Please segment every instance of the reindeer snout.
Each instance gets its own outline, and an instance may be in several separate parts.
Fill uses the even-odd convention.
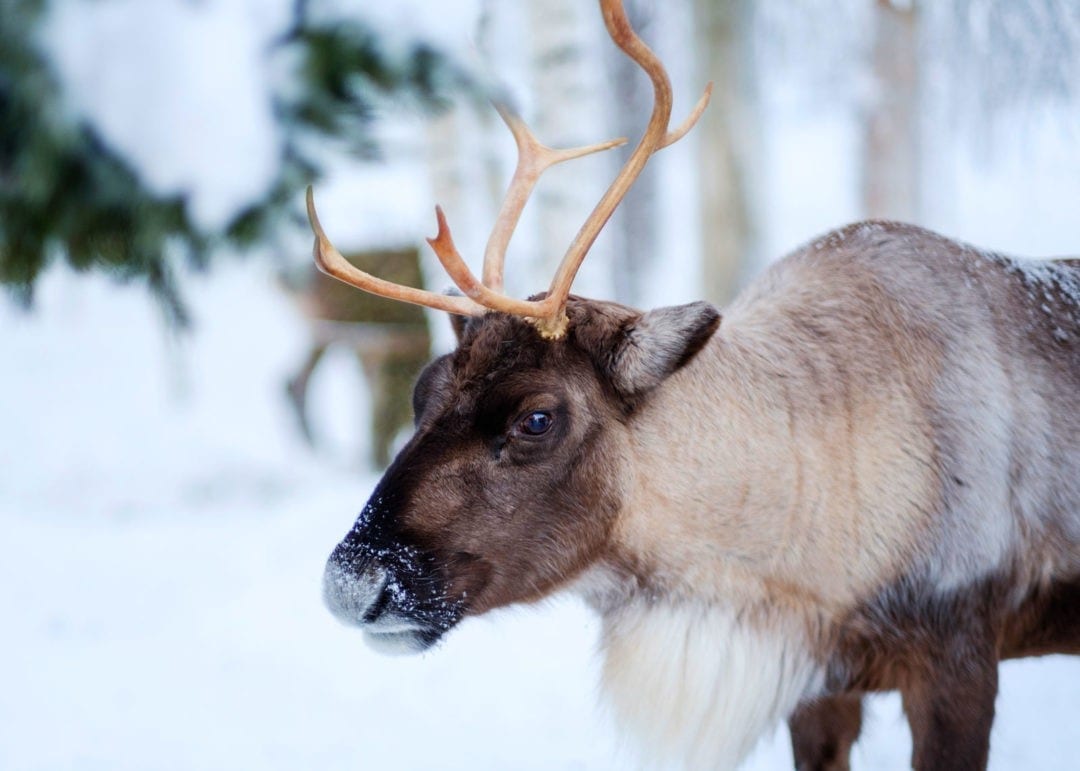
[[[327,562],[323,578],[323,593],[324,601],[329,610],[340,620],[351,625],[360,626],[374,621],[379,615],[380,599],[384,593],[388,578],[387,571],[373,562],[368,564],[358,571],[349,564],[338,559],[336,551]]]
[[[461,605],[447,599],[432,558],[415,547],[385,539],[373,541],[368,533],[350,533],[334,550],[326,565],[323,581],[324,601],[329,610],[344,623],[361,628],[366,642],[377,651],[393,654],[416,653],[427,649],[461,618]]]

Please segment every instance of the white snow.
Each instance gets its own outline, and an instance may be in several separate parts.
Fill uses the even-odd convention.
[[[43,36],[57,61],[75,108],[91,115],[108,143],[123,150],[142,172],[151,186],[164,193],[189,193],[196,218],[208,227],[222,226],[246,203],[263,194],[272,180],[279,140],[273,129],[266,51],[269,41],[287,24],[287,4],[240,0],[222,3],[192,3],[173,0],[123,0],[104,4],[58,3]]]
[[[419,657],[387,659],[366,648],[359,632],[339,625],[321,603],[322,562],[364,504],[377,476],[356,466],[366,419],[363,386],[348,355],[331,356],[312,384],[316,423],[332,438],[328,451],[313,456],[299,445],[281,396],[284,378],[305,350],[305,326],[273,282],[266,262],[247,261],[183,283],[198,325],[188,338],[170,337],[143,291],[53,271],[46,278],[33,316],[0,304],[0,769],[622,769],[633,764],[597,700],[596,621],[580,604],[567,598],[466,622],[434,650]],[[65,75],[112,142],[127,151],[160,190],[191,190],[202,219],[216,223],[267,180],[275,138],[268,125],[258,57],[262,42],[285,22],[284,5],[243,0],[222,3],[129,0],[112,4],[62,5],[50,34],[65,53]],[[999,138],[989,160],[972,152],[962,136],[939,135],[934,158],[947,159],[932,176],[941,188],[925,224],[993,250],[1032,254],[1079,254],[1080,149],[1066,126],[1077,107],[1067,104],[1014,124],[1014,139]],[[786,98],[765,103],[770,129],[764,138],[767,253],[774,255],[857,216],[849,119]],[[1080,716],[1080,660],[1055,657],[1004,664],[991,759],[991,769],[1075,769],[1071,745]],[[326,219],[358,241],[387,222],[391,239],[405,238],[428,209],[425,180],[414,181],[415,163],[375,172],[354,183],[345,169],[326,184]],[[907,768],[911,743],[895,696],[876,698],[853,760],[857,769]],[[689,299],[686,277],[696,244],[675,251],[656,282],[656,303]],[[757,770],[791,768],[786,733],[781,729],[761,745],[746,767]],[[383,4],[379,23],[404,24],[417,5]],[[474,4],[463,2],[439,40],[456,35]],[[687,187],[669,172],[664,179],[681,207]]]

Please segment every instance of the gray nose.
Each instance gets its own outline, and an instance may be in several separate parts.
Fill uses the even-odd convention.
[[[378,614],[376,606],[387,582],[387,571],[375,564],[370,562],[360,574],[346,567],[332,557],[327,563],[323,578],[323,591],[324,601],[329,610],[340,620],[346,623],[359,626],[373,621]]]

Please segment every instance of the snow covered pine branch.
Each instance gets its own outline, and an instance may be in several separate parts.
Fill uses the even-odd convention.
[[[630,27],[619,0],[601,0],[605,23],[612,38],[652,79],[656,103],[645,135],[568,250],[546,296],[520,301],[502,292],[503,261],[511,232],[539,174],[548,166],[616,143],[558,152],[542,146],[515,116],[504,114],[522,155],[477,281],[453,245],[443,213],[432,247],[465,297],[450,297],[390,284],[343,261],[320,226],[308,194],[318,263],[327,273],[365,290],[450,311],[459,340],[457,350],[430,363],[415,388],[416,433],[387,470],[354,526],[327,561],[324,587],[328,607],[381,650],[418,652],[434,644],[463,618],[567,589],[581,593],[603,619],[604,686],[649,761],[713,769],[734,768],[777,721],[789,719],[798,769],[843,769],[860,730],[862,693],[899,689],[912,730],[915,769],[981,769],[987,765],[999,659],[1080,649],[1080,260],[1033,263],[987,254],[910,225],[872,221],[836,230],[775,264],[721,314],[703,302],[646,311],[570,295],[570,285],[595,237],[651,155],[685,134],[705,108],[708,92],[682,126],[670,130],[671,90],[664,68]]]

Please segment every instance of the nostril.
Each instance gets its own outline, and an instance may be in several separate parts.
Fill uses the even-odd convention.
[[[387,574],[385,570],[371,562],[363,571],[357,571],[339,562],[332,556],[327,563],[323,578],[323,591],[324,601],[329,610],[338,618],[347,623],[358,625],[368,623],[378,616],[385,607],[384,588],[387,582]]]
[[[363,614],[362,623],[373,623],[385,612],[388,606],[390,598],[390,594],[386,589],[387,581],[384,579],[376,596],[374,601]]]

